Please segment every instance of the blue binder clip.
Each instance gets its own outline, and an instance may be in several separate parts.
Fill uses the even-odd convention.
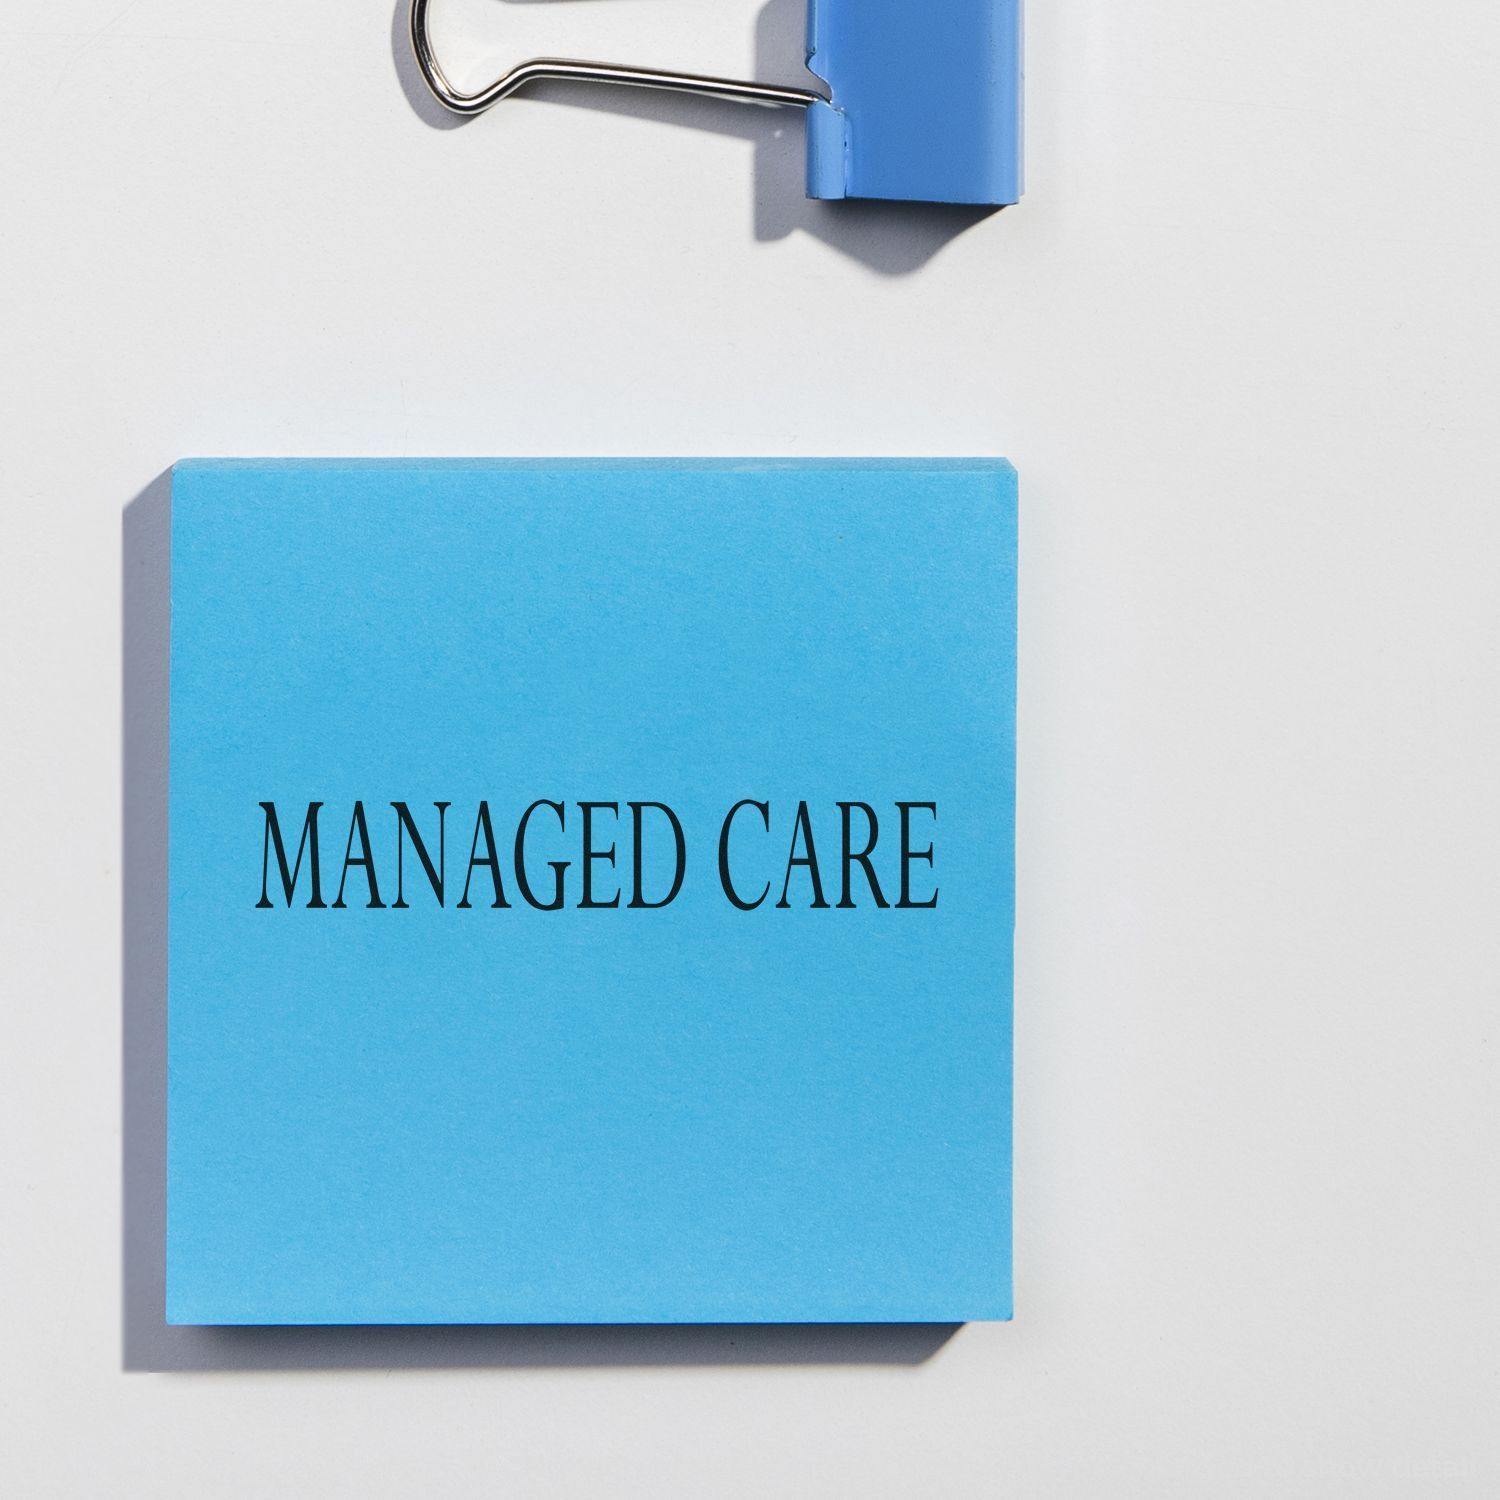
[[[816,199],[855,198],[985,205],[1014,204],[1022,193],[1020,0],[809,0],[808,69],[828,85],[828,94],[755,82],[561,58],[532,58],[474,94],[460,92],[449,83],[434,54],[427,25],[428,0],[411,0],[411,43],[425,83],[440,103],[457,114],[476,115],[529,83],[544,80],[596,82],[698,94],[739,102],[807,109],[807,195]]]

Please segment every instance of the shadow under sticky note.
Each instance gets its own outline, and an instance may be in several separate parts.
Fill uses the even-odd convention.
[[[177,1324],[726,1323],[944,1323],[1009,1316],[1016,518],[1014,472],[1001,461],[185,462],[172,476],[166,1317]]]

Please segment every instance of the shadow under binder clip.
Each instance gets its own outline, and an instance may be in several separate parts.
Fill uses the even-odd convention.
[[[807,110],[807,196],[816,199],[858,198],[999,206],[1017,202],[1021,193],[1021,0],[809,0],[807,61],[809,70],[828,85],[828,93],[732,79],[561,58],[532,58],[473,94],[453,88],[434,54],[427,23],[428,0],[411,0],[411,43],[425,83],[440,103],[457,114],[476,115],[530,83],[546,80],[595,82],[696,94],[751,104]]]

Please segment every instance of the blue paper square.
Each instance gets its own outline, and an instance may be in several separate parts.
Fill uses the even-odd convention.
[[[1016,523],[1014,472],[1002,461],[716,462],[187,461],[173,479],[167,1316],[174,1323],[949,1321],[1009,1317]],[[522,895],[513,857],[522,813],[534,803],[521,858],[537,906]]]

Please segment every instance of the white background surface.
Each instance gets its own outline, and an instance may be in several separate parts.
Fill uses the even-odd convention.
[[[1492,1495],[1500,1484],[1497,1426],[1497,642],[1495,150],[1500,12],[1479,0],[1033,1],[1029,23],[1029,196],[984,222],[804,205],[797,116],[557,92],[442,131],[415,112],[392,60],[392,0],[3,0],[0,63],[0,420],[4,428],[0,688],[6,854],[0,879],[0,1489],[11,1495]],[[121,1346],[121,514],[128,501],[184,454],[992,454],[1012,457],[1023,483],[1016,1323],[967,1327],[918,1361],[906,1343],[709,1335],[374,1346],[345,1370],[125,1373]],[[611,0],[566,5],[436,0],[433,27],[461,82],[536,50],[796,78],[801,0]]]

